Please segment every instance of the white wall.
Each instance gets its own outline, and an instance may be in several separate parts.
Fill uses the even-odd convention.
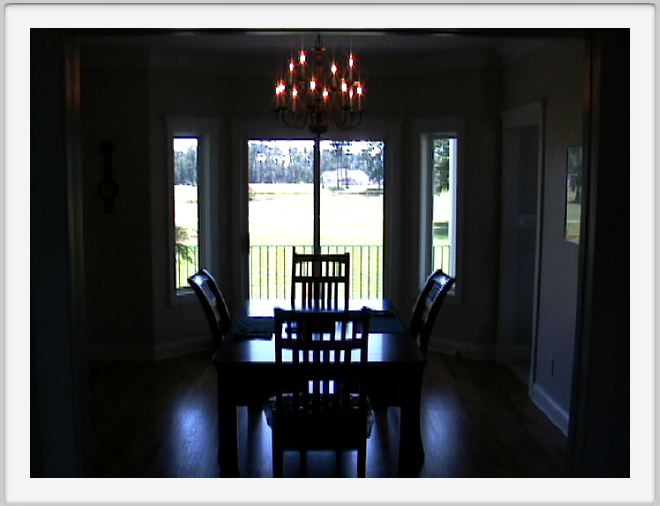
[[[171,169],[167,154],[171,147],[167,142],[167,122],[178,119],[211,125],[216,132],[222,128],[225,99],[222,82],[218,75],[175,71],[150,68],[148,72],[150,138],[150,177],[151,207],[150,212],[153,286],[153,316],[155,355],[159,357],[201,348],[207,348],[212,345],[208,326],[197,297],[192,292],[176,297],[176,301],[170,297],[170,270],[172,266],[169,256],[169,240],[168,173]],[[217,253],[204,267],[209,269],[215,274],[222,290],[227,284],[228,272],[222,268],[226,260],[218,241],[224,242],[229,235],[226,225],[229,220],[229,210],[221,203],[227,200],[226,184],[218,186],[218,180],[226,180],[229,165],[217,157],[220,142],[215,138],[211,150],[211,194],[210,211],[215,227],[212,231],[212,250]]]
[[[88,320],[88,338],[91,355],[151,358],[154,338],[151,303],[152,297],[152,245],[150,240],[149,143],[148,101],[149,93],[145,66],[147,55],[144,50],[116,50],[111,53],[83,50],[81,63],[81,137],[82,147],[85,286]],[[113,176],[119,188],[112,213],[106,213],[97,188],[103,177],[103,158],[98,144],[106,139],[115,145],[112,158]]]
[[[573,362],[577,292],[578,246],[564,240],[565,190],[566,152],[568,147],[582,144],[582,122],[584,106],[583,77],[585,58],[584,42],[578,39],[568,40],[558,39],[513,63],[504,73],[503,108],[509,109],[540,100],[545,109],[544,172],[541,254],[540,292],[536,352],[536,373],[533,379],[532,398],[563,431],[567,432]]]
[[[493,357],[495,343],[498,236],[499,187],[500,183],[499,142],[500,67],[489,66],[432,74],[410,86],[412,99],[401,112],[406,120],[401,175],[401,263],[402,315],[409,315],[420,286],[417,274],[419,270],[419,170],[418,142],[413,126],[420,120],[436,118],[452,118],[464,124],[463,167],[463,201],[459,202],[463,248],[460,253],[462,268],[456,283],[461,283],[461,302],[455,304],[449,297],[439,316],[429,345],[430,349],[450,351],[457,350],[468,356]],[[407,86],[405,78],[389,79],[395,89],[402,89]]]

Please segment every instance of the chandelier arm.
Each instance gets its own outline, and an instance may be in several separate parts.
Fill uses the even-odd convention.
[[[345,109],[341,109],[341,117],[339,117],[337,111],[333,111],[333,117],[334,123],[340,131],[344,131],[352,129],[357,127],[361,122],[362,116],[362,112],[351,112]]]
[[[276,119],[279,125],[288,128],[300,129],[304,127],[307,121],[306,117],[306,113],[302,114],[293,112],[286,108],[284,109],[280,109],[276,111]]]
[[[339,109],[334,111],[334,118],[333,116],[334,124],[341,130],[345,130],[347,129],[343,126],[346,124],[346,110],[340,107]]]

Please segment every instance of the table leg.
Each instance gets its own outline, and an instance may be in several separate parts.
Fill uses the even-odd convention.
[[[421,435],[420,421],[421,391],[423,372],[423,368],[419,367],[405,375],[406,379],[403,391],[400,414],[401,414],[399,444],[399,477],[417,477],[424,461],[424,450]]]
[[[239,477],[238,452],[237,425],[237,419],[236,404],[234,398],[225,386],[231,384],[231,379],[226,377],[224,373],[218,370],[218,416],[219,438],[218,459],[219,471],[221,477]]]

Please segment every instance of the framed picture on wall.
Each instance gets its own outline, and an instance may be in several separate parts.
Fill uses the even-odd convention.
[[[575,243],[579,243],[580,229],[582,194],[582,146],[574,146],[567,149],[566,188],[566,197],[565,228],[564,232],[566,240]]]

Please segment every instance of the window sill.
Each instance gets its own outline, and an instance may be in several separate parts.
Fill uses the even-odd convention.
[[[458,291],[453,288],[452,287],[452,291],[448,292],[446,297],[446,301],[445,302],[450,305],[459,306],[463,305],[463,300],[461,291]]]
[[[188,288],[187,288],[174,291],[170,299],[170,306],[186,306],[191,305],[197,302],[197,298],[193,290]]]

